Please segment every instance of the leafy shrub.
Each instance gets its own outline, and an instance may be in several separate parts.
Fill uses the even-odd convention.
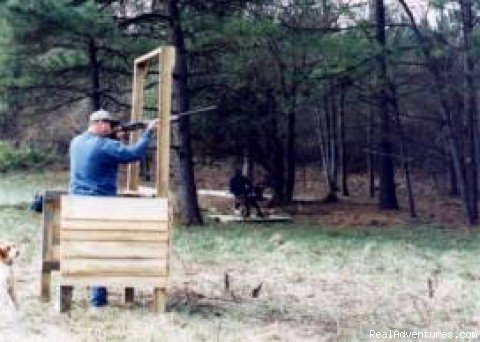
[[[40,149],[25,145],[23,145],[19,148],[15,148],[5,141],[0,141],[0,172],[4,172],[18,170],[25,170],[36,166],[49,164],[55,161],[56,159],[55,155],[50,151]]]

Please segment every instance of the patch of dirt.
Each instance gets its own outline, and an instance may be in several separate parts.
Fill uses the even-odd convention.
[[[271,208],[266,201],[260,203],[267,213],[287,212],[297,218],[312,220],[324,225],[357,227],[362,226],[409,226],[423,224],[433,224],[451,228],[458,228],[465,229],[465,216],[460,199],[450,197],[446,194],[444,189],[440,189],[422,175],[414,175],[413,180],[413,187],[417,217],[413,219],[410,215],[406,187],[400,175],[397,176],[397,196],[400,208],[399,210],[382,210],[378,208],[376,198],[369,198],[367,175],[363,174],[349,175],[348,186],[351,195],[347,197],[339,195],[339,201],[335,203],[324,203],[323,199],[327,196],[327,191],[320,171],[313,168],[308,168],[297,171],[297,181],[293,203],[283,207]],[[198,189],[205,189],[224,190],[228,188],[228,180],[233,169],[227,166],[218,166],[212,167],[198,167],[196,171]],[[222,213],[229,214],[233,213],[233,200],[219,197],[201,195],[199,201],[203,210],[212,213]],[[262,175],[258,175],[259,180]]]

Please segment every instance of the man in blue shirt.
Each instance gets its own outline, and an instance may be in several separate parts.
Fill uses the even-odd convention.
[[[152,120],[137,142],[132,145],[126,145],[117,140],[112,139],[113,127],[118,121],[107,111],[100,109],[90,115],[90,124],[88,130],[75,137],[70,144],[70,179],[69,192],[74,195],[91,196],[115,196],[117,192],[117,176],[119,164],[138,161],[146,154],[150,139],[157,124],[157,120]],[[107,292],[105,287],[91,287],[91,304],[95,307],[105,306],[107,302]]]

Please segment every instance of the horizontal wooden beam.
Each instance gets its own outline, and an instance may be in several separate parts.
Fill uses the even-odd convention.
[[[158,57],[159,54],[161,54],[163,48],[161,47],[150,52],[135,59],[134,63],[138,65],[147,62],[147,61],[156,57]]]
[[[136,276],[136,277],[127,276],[119,277],[104,277],[106,276],[98,277],[97,276],[83,277],[68,276],[66,277],[61,277],[59,281],[62,286],[97,286],[128,287],[132,287],[165,288],[167,284],[167,276],[157,277],[150,277],[152,276],[140,277]]]

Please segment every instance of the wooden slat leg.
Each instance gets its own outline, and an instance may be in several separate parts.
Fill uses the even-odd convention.
[[[153,308],[155,312],[164,312],[166,307],[166,301],[167,297],[166,294],[166,290],[162,288],[155,288],[154,291],[154,295]]]
[[[51,298],[50,295],[51,273],[51,269],[50,268],[45,266],[46,265],[42,265],[40,289],[41,300],[45,302],[49,302]]]
[[[71,286],[60,286],[59,297],[59,305],[58,309],[60,313],[66,312],[70,310],[71,309],[71,305],[73,292],[73,287]]]
[[[126,287],[124,291],[124,303],[127,305],[132,305],[134,301],[134,288],[132,287]]]

